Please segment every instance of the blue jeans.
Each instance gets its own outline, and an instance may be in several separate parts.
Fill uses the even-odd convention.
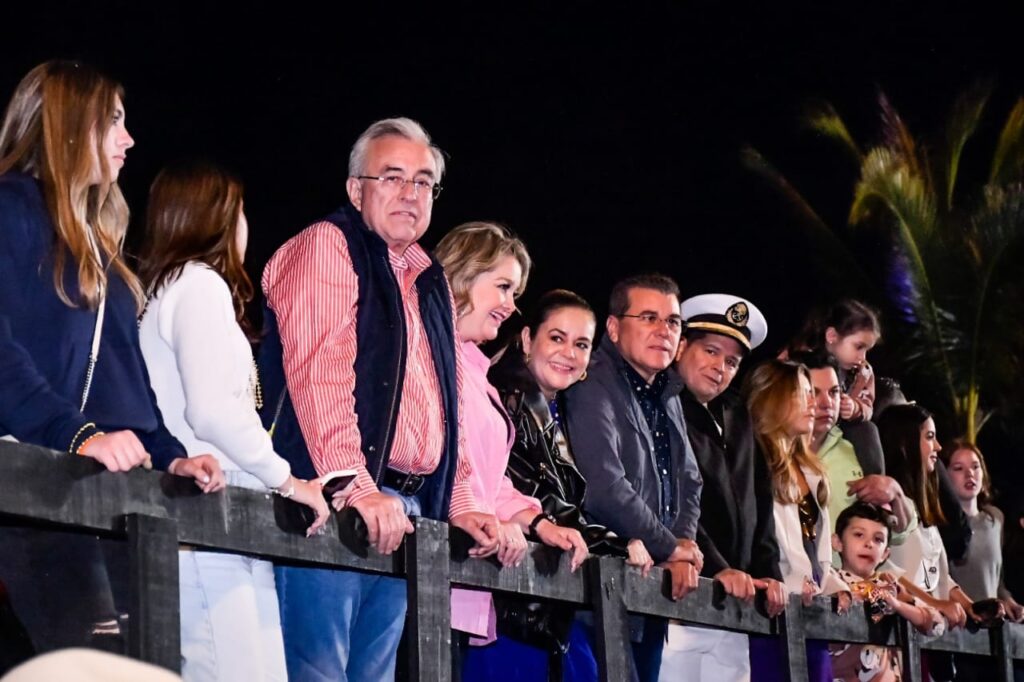
[[[397,648],[403,631],[406,608],[406,581],[400,578],[340,570],[278,566],[275,571],[289,680],[293,682],[373,681],[394,679]],[[399,496],[409,516],[418,516],[421,510],[416,497]],[[395,491],[384,488],[383,492],[397,495]]]

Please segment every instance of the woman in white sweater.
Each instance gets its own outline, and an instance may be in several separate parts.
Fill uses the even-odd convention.
[[[801,594],[806,604],[816,595],[837,595],[839,612],[846,612],[851,600],[849,589],[832,565],[831,524],[828,513],[829,486],[821,461],[809,449],[808,441],[814,423],[814,401],[809,372],[804,365],[787,361],[769,360],[756,368],[747,378],[746,387],[748,405],[759,450],[765,458],[772,478],[775,532],[780,551],[779,569],[787,592]],[[752,680],[784,679],[785,674],[778,666],[784,658],[781,650],[758,640],[751,640]],[[817,682],[831,681],[832,677],[827,645],[813,640],[807,647],[808,679]]]
[[[189,454],[211,452],[218,458],[230,485],[272,491],[310,507],[317,517],[307,533],[312,534],[326,522],[329,512],[319,484],[293,478],[288,462],[276,454],[256,412],[262,397],[246,329],[244,306],[254,291],[242,265],[249,230],[242,208],[242,184],[219,168],[197,164],[164,169],[152,185],[147,215],[147,236],[140,259],[140,276],[150,298],[140,322],[140,342],[154,391],[168,430],[182,442]],[[181,592],[182,670],[185,680],[286,680],[286,672],[273,570],[271,562],[226,553],[183,550],[179,554]]]

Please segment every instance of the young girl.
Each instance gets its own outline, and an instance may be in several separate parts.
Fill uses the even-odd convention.
[[[155,403],[138,341],[137,317],[142,299],[142,286],[123,260],[122,245],[128,225],[128,209],[116,181],[134,142],[126,128],[122,87],[93,69],[77,62],[50,61],[33,68],[16,87],[0,129],[0,327],[0,349],[17,381],[1,385],[0,435],[95,459],[111,471],[125,471],[148,464],[194,478],[206,493],[222,488],[224,479],[217,461],[209,455],[188,458],[182,445],[168,432]],[[120,632],[108,586],[91,582],[96,576],[107,582],[97,540],[84,535],[37,532],[8,526],[0,529],[0,574],[39,649],[81,644],[92,635],[111,635]],[[94,603],[102,591],[108,596],[106,605]]]
[[[521,564],[527,550],[526,535],[531,534],[542,543],[573,552],[569,563],[574,571],[587,556],[587,546],[578,530],[557,525],[543,511],[539,501],[516,490],[506,472],[515,432],[495,388],[486,380],[490,362],[478,345],[496,338],[501,325],[515,310],[515,297],[524,289],[531,262],[523,243],[497,224],[473,222],[457,226],[440,241],[435,254],[450,282],[457,313],[456,330],[464,369],[462,424],[472,468],[471,484],[476,501],[501,521],[498,559],[505,566]],[[490,593],[456,589],[452,591],[452,628],[475,635],[474,644],[492,643],[496,637],[494,610]],[[463,680],[492,679],[496,670],[502,679],[518,679],[516,656],[492,647],[483,652],[467,653]],[[495,656],[503,662],[495,665]]]
[[[851,299],[846,299],[813,312],[787,350],[826,350],[837,359],[843,374],[840,378],[844,389],[840,406],[840,419],[852,422],[868,421],[872,418],[875,395],[875,379],[873,371],[866,359],[867,354],[881,339],[881,329],[877,313],[865,304]]]
[[[916,404],[892,405],[880,417],[878,427],[886,458],[886,470],[902,487],[906,495],[914,504],[919,523],[908,534],[903,543],[893,547],[890,561],[906,572],[899,580],[912,594],[940,611],[954,628],[965,625],[972,601],[951,577],[946,553],[937,526],[946,522],[938,500],[938,481],[935,469],[941,446],[937,440],[934,420],[927,410]]]
[[[274,452],[270,438],[257,415],[261,394],[248,340],[244,333],[244,304],[252,297],[252,286],[242,265],[248,237],[240,182],[218,168],[199,164],[170,167],[161,172],[152,185],[147,216],[147,234],[140,258],[140,277],[150,298],[139,326],[141,344],[157,399],[171,432],[192,452],[213,451],[232,485],[277,492],[310,507],[317,518],[308,531],[313,532],[325,523],[329,513],[319,485],[292,477],[289,464]],[[224,679],[286,679],[286,672],[272,562],[239,555],[183,549],[179,554],[183,675],[186,680]]]
[[[817,309],[809,316],[802,329],[780,357],[785,360],[792,351],[825,351],[835,357],[840,369],[840,383],[843,390],[840,397],[839,418],[844,437],[854,445],[864,475],[884,473],[884,457],[875,427],[871,422],[875,397],[875,375],[865,356],[881,339],[881,329],[877,313],[867,305],[851,299],[845,299],[831,305]]]
[[[955,491],[963,509],[970,521],[972,536],[967,553],[963,560],[950,563],[950,573],[967,593],[978,599],[989,599],[998,598],[1003,600],[1006,613],[1014,622],[1020,622],[1024,615],[1024,607],[1017,603],[1003,584],[1002,570],[1003,558],[1003,536],[1004,520],[1002,512],[990,503],[992,498],[984,457],[977,446],[962,440],[956,440],[942,455]]]
[[[828,483],[821,461],[809,450],[808,439],[813,429],[814,405],[809,372],[803,365],[772,359],[759,366],[749,375],[745,387],[756,440],[767,461],[773,485],[775,530],[780,552],[780,572],[788,592],[802,594],[807,601],[817,594],[839,594],[840,610],[844,612],[849,603],[849,589],[832,566],[832,549],[829,542]],[[808,649],[809,677],[813,680],[831,680],[827,648],[811,642]],[[768,677],[782,655],[766,655],[761,645],[752,640],[752,674],[758,680]]]

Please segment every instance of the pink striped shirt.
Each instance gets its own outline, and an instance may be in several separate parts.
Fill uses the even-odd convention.
[[[343,233],[334,225],[325,221],[310,226],[281,246],[267,265],[261,282],[269,306],[276,314],[282,342],[287,385],[313,465],[319,474],[348,467],[357,471],[356,488],[348,500],[349,505],[379,490],[366,467],[355,410],[356,310],[358,283]],[[388,467],[403,472],[426,475],[437,468],[444,446],[444,425],[439,386],[428,343],[420,317],[415,279],[431,262],[423,249],[414,243],[402,257],[389,251],[392,268],[400,285],[407,326],[408,358]],[[461,413],[462,371],[461,358],[457,363],[457,387],[460,402],[459,453],[449,516],[479,510],[470,485],[471,466],[464,454]]]

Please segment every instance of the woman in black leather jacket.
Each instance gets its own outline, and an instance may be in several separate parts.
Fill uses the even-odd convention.
[[[524,327],[489,372],[489,379],[498,390],[515,428],[515,437],[507,472],[516,489],[540,500],[544,511],[559,525],[575,528],[583,535],[591,553],[624,557],[629,564],[640,567],[645,575],[654,563],[641,540],[621,538],[600,525],[589,523],[582,512],[585,482],[575,464],[559,420],[559,392],[585,378],[596,327],[594,314],[589,304],[575,293],[564,290],[553,290],[543,295],[526,319]],[[588,679],[587,666],[580,658],[594,660],[582,632],[570,635],[573,614],[571,609],[506,597],[496,600],[499,633],[554,654],[569,652],[563,661],[563,679]]]

